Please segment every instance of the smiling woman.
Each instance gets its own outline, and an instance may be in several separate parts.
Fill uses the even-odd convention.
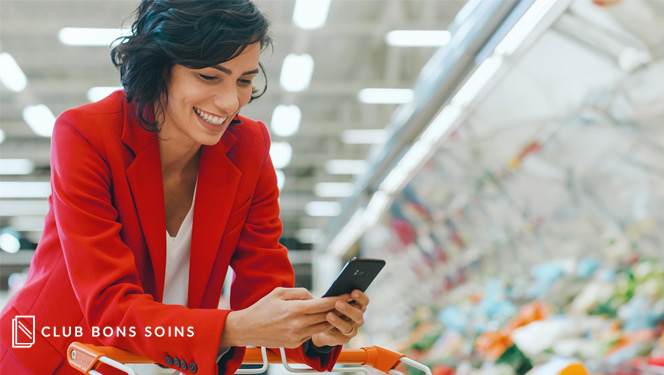
[[[168,76],[173,65],[180,65],[194,69],[208,70],[243,53],[244,49],[251,45],[258,44],[261,50],[271,45],[271,40],[267,34],[268,22],[256,7],[231,2],[225,9],[220,9],[216,1],[198,1],[184,2],[175,0],[167,1],[143,1],[137,10],[138,18],[132,27],[133,35],[121,38],[122,42],[111,51],[112,62],[120,69],[128,101],[135,101],[138,105],[138,115],[142,126],[151,131],[158,131],[157,122],[154,118],[154,107],[162,109],[160,100],[168,90],[161,74]],[[265,91],[266,87],[259,89],[253,88],[251,100],[260,97]],[[220,71],[229,73],[225,67],[217,67]],[[202,78],[215,76],[206,76],[201,72]],[[174,3],[179,3],[177,7],[173,7]]]
[[[278,242],[283,227],[279,218],[277,179],[270,155],[270,140],[264,124],[239,115],[241,109],[264,92],[252,86],[262,69],[259,62],[261,50],[270,43],[267,18],[248,0],[144,0],[139,6],[131,34],[112,50],[112,61],[120,70],[123,88],[100,101],[65,111],[55,122],[51,154],[52,188],[43,236],[34,255],[26,284],[3,309],[0,324],[2,332],[9,332],[17,316],[34,316],[33,320],[20,322],[27,332],[35,332],[32,348],[15,348],[7,334],[0,339],[0,370],[9,374],[69,374],[75,371],[63,363],[69,344],[75,340],[93,344],[115,346],[141,354],[174,371],[203,374],[233,373],[239,366],[246,346],[285,347],[291,359],[321,370],[332,369],[342,346],[356,334],[369,300],[364,293],[316,299],[305,289],[293,288],[294,276],[285,248]],[[231,310],[217,309],[228,266],[236,273],[231,289]],[[44,327],[57,327],[76,334],[52,334]],[[180,331],[187,326],[187,334],[165,334]]]
[[[191,140],[191,148],[197,148],[199,144],[212,145],[217,143],[232,120],[243,106],[249,103],[252,93],[251,79],[258,73],[257,67],[260,54],[259,44],[252,44],[234,59],[216,66],[200,69],[192,69],[179,65],[173,66],[167,85],[167,101],[161,123],[160,136],[165,139],[170,139],[178,134],[177,138]]]

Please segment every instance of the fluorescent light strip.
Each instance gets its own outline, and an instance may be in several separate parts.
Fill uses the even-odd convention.
[[[316,184],[314,190],[315,194],[319,197],[330,198],[338,198],[352,196],[355,191],[354,185],[351,183],[322,182]]]
[[[284,60],[280,77],[280,85],[287,91],[294,92],[298,92],[306,90],[309,87],[314,67],[314,62],[312,57],[307,54],[298,55],[292,54],[288,54]]]
[[[387,139],[387,131],[380,129],[352,129],[348,130],[344,130],[342,133],[342,142],[348,144],[380,144],[384,143]]]
[[[7,88],[16,92],[20,92],[24,90],[27,85],[27,78],[13,57],[8,53],[4,52],[0,54],[0,79]]]
[[[358,98],[361,102],[369,104],[402,104],[411,102],[414,97],[414,93],[412,89],[377,88],[366,88],[359,91]]]
[[[331,0],[296,0],[293,16],[293,23],[298,27],[304,29],[315,29],[323,27],[325,24],[329,11]]]
[[[282,169],[286,167],[290,164],[292,156],[292,146],[287,142],[273,142],[270,149],[270,156],[272,160],[273,164],[276,169]]]
[[[0,131],[0,144],[1,144],[5,141],[6,137],[5,133],[1,128]]]
[[[343,174],[358,175],[366,173],[368,168],[366,160],[350,160],[338,159],[336,160],[331,160],[326,163],[326,169],[329,174]]]
[[[394,194],[403,183],[408,177],[408,171],[404,169],[398,167],[393,168],[388,175],[383,181],[379,187],[380,190],[387,194]]]
[[[448,105],[432,120],[420,137],[422,141],[434,144],[438,143],[440,140],[454,124],[460,116],[462,112],[460,107],[452,105]]]
[[[530,6],[526,12],[496,47],[494,53],[504,56],[513,54],[518,47],[531,35],[531,31],[539,24],[542,19],[551,9],[557,2],[560,7],[561,3],[566,8],[569,1],[551,0],[538,0]]]
[[[270,126],[273,132],[276,135],[284,137],[293,135],[298,131],[302,116],[301,111],[297,105],[278,105],[273,112],[272,119]]]
[[[401,159],[396,166],[388,175],[378,188],[388,194],[393,194],[401,190],[416,170],[420,166],[430,157],[433,152],[433,144],[419,140],[411,147]]]
[[[46,198],[51,194],[50,182],[26,182],[4,181],[0,181],[0,198]]]
[[[459,90],[451,100],[451,104],[460,107],[464,107],[477,98],[479,92],[483,90],[487,83],[493,78],[495,74],[501,67],[504,60],[502,56],[492,55],[484,60]]]
[[[33,161],[26,159],[0,159],[0,175],[25,175],[29,174],[33,172],[35,167]]]
[[[310,201],[305,206],[305,211],[307,215],[315,217],[330,217],[339,215],[341,211],[341,207],[340,203],[336,202],[324,201]]]
[[[388,45],[400,47],[438,47],[449,44],[451,38],[451,33],[446,30],[393,30],[386,34],[385,40]]]
[[[360,237],[366,229],[364,218],[364,208],[359,208],[353,215],[346,224],[330,243],[327,248],[327,252],[335,256],[343,256],[347,251]]]
[[[43,137],[51,137],[56,119],[52,112],[47,106],[41,104],[39,105],[24,107],[23,118],[33,131],[36,134]]]
[[[375,226],[383,215],[391,203],[391,199],[389,195],[383,191],[377,190],[373,195],[367,206],[367,208],[364,214],[364,222],[367,228],[371,228]]]
[[[87,97],[90,102],[96,102],[106,97],[115,91],[124,89],[122,87],[93,87],[88,90]]]
[[[131,29],[91,28],[81,28],[65,27],[59,31],[58,35],[61,42],[66,45],[75,46],[110,46],[119,37],[131,35]]]

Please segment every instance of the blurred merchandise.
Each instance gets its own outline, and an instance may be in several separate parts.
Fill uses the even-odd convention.
[[[603,374],[664,375],[664,230],[664,119],[664,6],[658,2],[636,1],[575,1],[507,72],[395,198],[379,225],[364,235],[360,241],[361,255],[386,258],[387,266],[371,291],[373,308],[367,320],[367,333],[412,352],[442,374],[504,375]]]

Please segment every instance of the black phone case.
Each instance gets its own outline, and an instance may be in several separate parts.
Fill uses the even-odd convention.
[[[353,290],[358,289],[364,292],[385,265],[385,261],[380,259],[373,259],[353,258],[347,263],[323,297],[338,296],[344,294],[351,293]]]

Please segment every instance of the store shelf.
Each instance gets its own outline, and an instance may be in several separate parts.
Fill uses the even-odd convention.
[[[519,374],[560,357],[577,357],[593,372],[615,372],[627,362],[630,373],[647,372],[643,365],[664,355],[661,338],[664,315],[664,236],[659,229],[664,223],[664,126],[664,59],[664,7],[654,2],[623,2],[605,7],[598,1],[576,1],[518,60],[442,145],[394,200],[380,224],[361,237],[361,255],[387,259],[386,271],[371,289],[372,307],[367,322],[367,334],[419,354],[424,360],[462,372]]]

